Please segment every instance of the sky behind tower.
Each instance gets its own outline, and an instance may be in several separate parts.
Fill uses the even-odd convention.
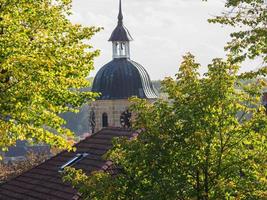
[[[205,2],[198,0],[122,0],[122,4],[124,20],[124,24],[130,32],[134,40],[131,44],[131,59],[143,65],[150,75],[152,80],[162,79],[167,76],[173,76],[176,74],[183,55],[187,52],[193,53],[198,61],[204,66],[211,62],[212,58],[225,56],[223,49],[226,43],[230,39],[229,34],[233,30],[229,27],[207,23],[207,19],[220,14],[224,9],[224,0],[212,0]],[[118,8],[119,0],[73,0],[73,15],[71,19],[74,23],[78,23],[88,26],[94,25],[105,28],[101,32],[96,34],[91,42],[95,48],[101,50],[101,55],[96,59],[94,71],[89,74],[93,77],[101,67],[112,59],[112,51],[111,44],[108,40],[117,23]],[[249,67],[243,66],[242,71],[249,70],[257,67]],[[205,72],[207,68],[203,67],[201,73]]]

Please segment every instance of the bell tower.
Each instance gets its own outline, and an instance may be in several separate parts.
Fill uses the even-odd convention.
[[[130,41],[132,41],[133,40],[128,30],[123,25],[123,17],[122,13],[121,0],[120,0],[119,5],[118,23],[109,40],[110,41],[112,42],[113,52],[113,59],[116,58],[130,58]]]
[[[90,105],[90,124],[92,132],[96,132],[105,127],[121,127],[130,128],[131,124],[130,122],[131,114],[128,109],[130,105],[129,98],[135,96],[153,101],[158,97],[147,72],[143,66],[130,59],[130,43],[133,39],[128,30],[123,23],[122,5],[120,0],[119,3],[119,12],[117,25],[108,41],[112,42],[113,59],[102,67],[95,76],[91,91],[101,93],[98,99]]]

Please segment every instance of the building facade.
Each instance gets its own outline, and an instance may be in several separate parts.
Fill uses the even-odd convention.
[[[123,20],[121,1],[120,0],[119,5],[118,23],[111,35],[109,41],[112,42],[113,59],[99,70],[93,82],[92,91],[100,93],[100,97],[96,101],[91,104],[90,117],[90,123],[92,132],[98,131],[104,127],[123,127],[130,128],[130,122],[131,114],[128,109],[130,105],[129,98],[134,96],[152,101],[158,97],[150,79],[149,75],[143,66],[130,59],[130,43],[133,39],[130,33],[124,25]]]

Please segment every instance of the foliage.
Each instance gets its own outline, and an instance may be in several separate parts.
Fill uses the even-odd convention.
[[[208,71],[202,78],[197,72],[200,66],[195,61],[193,55],[189,54],[185,56],[175,80],[169,78],[164,81],[163,86],[164,91],[169,94],[169,101],[159,100],[152,104],[140,99],[136,99],[132,109],[136,114],[134,129],[142,129],[141,134],[136,138],[129,140],[124,138],[115,140],[113,149],[106,154],[106,159],[112,160],[114,164],[121,167],[121,173],[114,177],[107,173],[99,172],[87,176],[80,171],[68,169],[68,174],[65,180],[72,182],[82,195],[84,199],[222,199],[263,199],[267,197],[266,161],[267,145],[266,139],[267,135],[267,120],[264,108],[261,104],[261,90],[267,83],[259,78],[257,82],[246,85],[242,84],[237,74],[239,67],[228,61],[216,59],[208,66]]]
[[[233,57],[233,62],[243,62],[246,58],[253,59],[261,57],[263,61],[262,66],[263,67],[258,70],[258,74],[267,74],[267,2],[264,0],[227,0],[225,6],[229,10],[226,12],[222,14],[224,15],[208,20],[212,23],[217,23],[221,24],[228,25],[235,27],[238,31],[231,34],[232,40],[227,44],[226,49],[230,51]]]
[[[7,181],[11,179],[36,166],[43,162],[50,157],[48,156],[50,155],[42,154],[35,154],[31,152],[29,152],[26,157],[25,160],[13,162],[14,163],[0,163],[0,183],[3,182]]]
[[[0,148],[6,150],[18,140],[27,140],[33,143],[38,143],[43,142],[56,147],[65,148],[71,148],[71,140],[65,140],[73,136],[72,132],[62,126],[65,122],[58,114],[69,111],[73,111],[84,102],[95,97],[95,94],[88,92],[81,92],[80,88],[87,87],[89,83],[85,78],[93,67],[93,58],[98,55],[98,51],[93,51],[91,46],[83,41],[89,39],[100,29],[93,27],[82,27],[81,25],[73,24],[68,19],[70,14],[71,4],[71,0],[56,0],[52,1],[48,0],[0,0],[0,113]]]
[[[111,175],[107,173],[103,173],[103,171],[99,171],[93,172],[91,177],[89,177],[81,170],[75,170],[74,168],[68,167],[64,169],[64,173],[63,180],[66,182],[71,182],[74,187],[79,188],[79,194],[83,195],[82,196],[82,199],[86,200],[97,199],[106,200],[111,199],[121,199],[121,197],[117,198],[118,196],[113,190],[115,185],[116,179],[112,179]]]
[[[168,78],[163,82],[163,90],[169,95],[169,101],[157,100],[153,105],[143,100],[135,99],[132,109],[136,114],[134,125],[135,130],[142,129],[141,135],[130,140],[123,138],[114,140],[114,146],[105,157],[121,168],[121,172],[115,176],[101,171],[96,172],[88,176],[82,172],[69,168],[64,180],[70,182],[77,188],[84,199],[197,199],[201,200],[214,199],[267,199],[267,173],[266,166],[267,140],[267,119],[264,108],[261,104],[262,89],[266,86],[266,79],[258,78],[267,73],[266,61],[267,43],[267,14],[266,3],[262,0],[227,0],[225,6],[231,10],[223,15],[210,20],[210,22],[231,25],[240,30],[231,34],[232,39],[225,48],[229,51],[228,60],[216,59],[208,66],[208,72],[201,77],[197,72],[200,66],[191,54],[185,56],[175,80]],[[262,67],[257,72],[250,72],[238,75],[239,64],[248,58],[253,59],[261,57],[263,61]]]

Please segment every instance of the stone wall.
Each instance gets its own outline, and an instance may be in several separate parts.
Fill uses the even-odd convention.
[[[123,112],[129,108],[130,104],[130,103],[127,99],[124,99],[120,100],[100,100],[96,101],[91,104],[91,111],[92,109],[95,113],[95,122],[96,124],[95,129],[95,133],[103,128],[102,123],[102,117],[103,113],[106,113],[108,117],[108,126],[111,127],[121,127],[120,121],[120,117]]]

